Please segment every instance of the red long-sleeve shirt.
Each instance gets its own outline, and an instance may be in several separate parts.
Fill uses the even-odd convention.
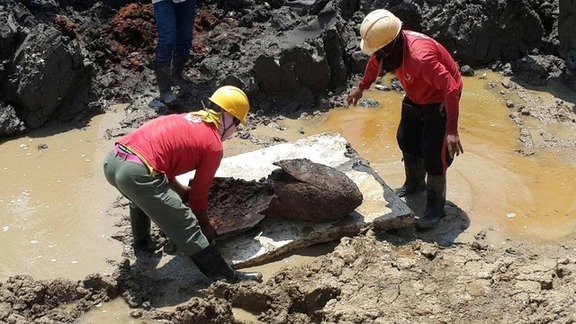
[[[457,64],[446,49],[439,43],[430,37],[414,31],[404,30],[405,43],[403,60],[401,66],[393,72],[405,90],[408,97],[415,103],[419,105],[438,103],[444,103],[447,117],[447,134],[458,134],[459,99],[463,86],[460,72]],[[364,90],[368,89],[378,76],[381,66],[373,54],[367,63],[364,75],[359,84],[359,88]]]
[[[144,159],[156,171],[165,174],[170,181],[174,181],[176,176],[196,169],[190,188],[189,204],[193,210],[204,211],[208,209],[208,192],[223,156],[223,145],[216,128],[211,124],[203,122],[199,117],[190,116],[186,114],[173,114],[156,118],[146,123],[136,130],[120,138],[117,142],[126,146]]]

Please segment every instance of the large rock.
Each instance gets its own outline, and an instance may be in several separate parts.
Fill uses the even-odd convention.
[[[14,107],[8,104],[6,104],[0,101],[0,136],[7,136],[19,134],[26,132],[27,128],[24,122],[17,116],[16,111]]]
[[[566,64],[568,69],[574,71],[576,74],[576,2],[572,0],[560,0],[559,3],[558,30],[558,36],[560,44],[560,53],[565,60],[566,58]]]
[[[279,169],[274,170],[267,178],[260,181],[250,181],[229,177],[215,177],[209,192],[209,207],[208,211],[211,222],[220,238],[232,236],[245,232],[252,228],[265,218],[301,220],[317,223],[337,221],[342,219],[351,213],[362,203],[363,197],[362,193],[356,184],[344,173],[332,167],[323,164],[315,163],[306,158],[281,160],[274,163]]]
[[[14,55],[13,62],[7,72],[7,82],[3,82],[2,89],[7,100],[15,103],[27,125],[32,129],[40,127],[51,118],[54,111],[67,96],[75,90],[75,85],[83,70],[83,59],[80,53],[80,47],[76,41],[62,36],[61,32],[53,27],[44,24],[40,24],[31,30]]]

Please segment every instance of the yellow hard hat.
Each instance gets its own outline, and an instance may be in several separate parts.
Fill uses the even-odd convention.
[[[209,99],[209,100],[223,109],[229,113],[233,116],[240,120],[243,125],[246,125],[246,119],[249,109],[250,110],[248,97],[246,95],[242,90],[236,87],[232,86],[222,86],[215,91]]]
[[[368,55],[371,55],[379,49],[387,45],[394,40],[394,39],[400,32],[402,25],[402,21],[389,11],[384,9],[378,9],[369,13],[364,19],[360,27],[361,42],[360,45],[362,51]]]

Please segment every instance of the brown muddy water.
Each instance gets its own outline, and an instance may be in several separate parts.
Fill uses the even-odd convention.
[[[123,115],[123,108],[93,118],[89,126],[82,130],[53,125],[21,137],[5,140],[0,147],[2,154],[0,193],[0,242],[1,246],[0,280],[4,281],[11,275],[26,274],[38,279],[62,277],[79,280],[92,273],[110,274],[114,269],[107,261],[120,259],[122,245],[110,237],[120,229],[115,227],[116,217],[106,215],[106,211],[118,195],[106,182],[102,174],[101,163],[112,143],[103,139],[104,130],[117,124]],[[461,103],[460,120],[460,134],[465,153],[457,158],[449,170],[447,199],[465,211],[470,219],[470,227],[458,236],[457,241],[471,241],[476,233],[485,229],[495,244],[508,238],[559,241],[576,229],[576,170],[573,159],[567,159],[553,149],[537,151],[533,156],[522,157],[514,151],[520,148],[517,127],[508,116],[513,110],[506,108],[500,92],[500,75],[487,72],[484,78],[472,77],[464,79],[465,87]],[[275,136],[290,140],[327,131],[340,132],[364,158],[368,160],[390,187],[402,185],[404,177],[401,155],[396,143],[395,134],[400,115],[401,94],[371,90],[363,97],[377,99],[381,104],[375,108],[356,107],[334,109],[322,116],[297,120],[283,119],[277,123],[286,128],[260,127],[250,133],[256,138]],[[127,317],[126,306],[120,299],[91,311],[79,323],[139,323]],[[258,268],[267,279],[281,266],[299,264],[325,252],[305,250],[278,261]],[[234,138],[225,143],[226,156],[257,148],[254,144]],[[551,99],[551,94],[531,92],[535,95]],[[526,120],[537,134],[539,125]],[[574,138],[574,134],[566,132],[565,136]],[[237,314],[243,318],[250,318],[245,314]]]

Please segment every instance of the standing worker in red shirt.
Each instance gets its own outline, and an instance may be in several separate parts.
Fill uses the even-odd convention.
[[[458,133],[459,101],[463,86],[458,66],[446,49],[435,40],[423,34],[403,29],[401,20],[387,10],[379,9],[373,11],[366,16],[360,28],[362,51],[371,56],[359,85],[350,92],[347,99],[348,104],[355,105],[362,96],[364,90],[368,89],[381,72],[393,72],[406,92],[402,105],[401,119],[397,133],[397,141],[402,152],[406,176],[405,184],[395,192],[401,197],[424,190],[428,191],[425,214],[417,221],[416,226],[422,229],[434,227],[445,215],[446,185],[446,171],[453,161],[454,156],[464,152]]]
[[[118,139],[113,151],[109,153],[104,162],[104,171],[107,181],[119,190],[130,202],[130,217],[135,248],[150,251],[157,249],[150,237],[151,220],[174,242],[178,249],[190,257],[205,276],[213,280],[223,279],[233,283],[245,280],[261,281],[261,273],[246,273],[233,270],[223,258],[214,244],[215,232],[208,219],[208,192],[223,155],[223,141],[229,138],[235,131],[239,123],[245,124],[249,106],[248,98],[241,89],[230,86],[225,86],[216,90],[209,99],[210,105],[207,109],[195,112],[162,116],[149,121],[136,130]],[[189,187],[185,187],[176,180],[176,176],[194,170],[195,175]],[[189,202],[190,208],[184,203],[185,199]]]

